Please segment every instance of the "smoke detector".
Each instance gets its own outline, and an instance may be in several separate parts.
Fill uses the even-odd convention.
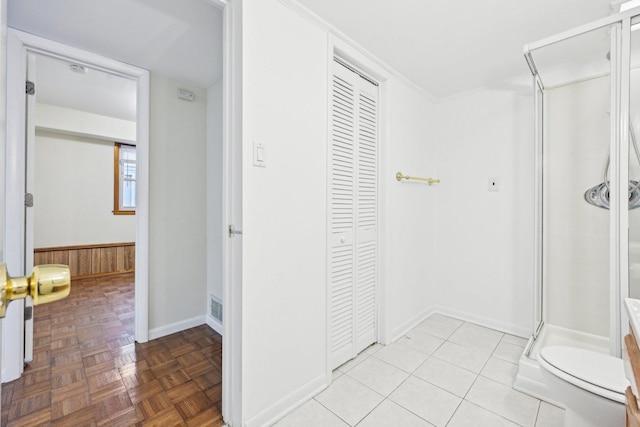
[[[69,67],[70,70],[75,73],[82,74],[87,74],[88,70],[88,68],[82,65],[78,64],[70,64]]]

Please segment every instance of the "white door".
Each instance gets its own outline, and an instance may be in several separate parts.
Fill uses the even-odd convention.
[[[9,85],[7,97],[14,100],[11,105],[18,106],[19,111],[25,111],[27,114],[20,115],[14,126],[7,129],[6,154],[6,193],[5,259],[9,274],[16,276],[26,276],[31,270],[32,265],[27,266],[28,258],[33,264],[32,245],[29,259],[27,241],[32,238],[33,226],[31,212],[27,215],[26,201],[27,189],[27,178],[30,173],[33,178],[33,173],[26,170],[28,156],[33,156],[33,138],[29,139],[26,135],[29,128],[27,117],[30,107],[33,113],[33,102],[29,99],[32,95],[27,94],[25,88],[29,67],[33,74],[35,67],[34,57],[13,52],[10,56],[21,58],[21,65],[7,68],[7,81],[20,81],[21,84]],[[4,331],[3,335],[4,357],[2,368],[2,382],[13,381],[21,376],[24,366],[24,312],[25,300],[17,300],[8,305],[3,327]],[[9,49],[22,49],[11,43]],[[32,147],[27,147],[30,141]]]
[[[26,85],[18,88],[23,91],[25,109],[23,143],[13,144],[9,147],[8,152],[20,151],[13,158],[22,163],[22,167],[18,167],[13,170],[19,174],[9,181],[18,183],[16,187],[20,191],[14,199],[16,203],[8,207],[8,211],[15,213],[7,216],[7,221],[19,222],[20,226],[15,228],[21,233],[16,239],[7,239],[11,242],[21,241],[21,245],[13,245],[7,254],[7,264],[9,273],[15,276],[28,276],[32,270],[34,258],[33,254],[34,208],[35,146],[35,126],[34,122],[36,97],[35,93],[36,69],[36,56],[28,52],[26,56],[25,79]],[[32,361],[33,347],[33,320],[25,322],[25,307],[34,307],[29,296],[26,300],[15,301],[10,304],[7,313],[5,324],[4,344],[6,348],[2,376],[2,382],[12,381],[20,377],[24,368],[24,363]]]
[[[376,341],[377,228],[378,89],[376,84],[334,60],[330,107],[329,192],[329,256],[328,281],[330,289],[330,365],[332,369],[355,357],[360,351]]]
[[[242,196],[243,157],[242,142],[242,105],[239,101],[242,93],[242,66],[238,59],[242,56],[240,46],[236,41],[236,32],[241,27],[236,20],[238,16],[235,2],[225,5],[225,48],[223,82],[224,91],[223,101],[223,221],[225,234],[223,254],[223,356],[223,405],[222,412],[224,420],[229,424],[238,423],[243,419],[242,396],[242,288],[243,215]]]

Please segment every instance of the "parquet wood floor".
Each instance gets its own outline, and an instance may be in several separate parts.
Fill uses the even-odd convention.
[[[2,426],[181,426],[224,426],[221,415],[222,337],[205,325],[141,344],[134,343],[134,322],[133,273],[104,278],[74,280],[70,297],[61,301],[36,307],[34,323],[34,358],[20,379],[2,386]]]

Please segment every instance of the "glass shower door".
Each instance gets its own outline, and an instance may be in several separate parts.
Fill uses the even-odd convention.
[[[628,295],[632,298],[640,299],[640,30],[640,17],[636,17],[631,20],[630,35],[630,58],[629,65],[630,69],[629,98],[629,139],[628,162],[629,190],[628,233]]]
[[[615,186],[604,172],[612,149],[612,84],[611,74],[614,66],[608,57],[616,56],[620,27],[617,23],[531,46],[527,58],[535,79],[536,117],[536,281],[535,336],[543,324],[559,333],[554,336],[547,336],[548,343],[571,345],[582,342],[586,346],[600,347],[608,353],[611,334],[611,248],[612,226],[618,214],[607,206],[607,196]]]

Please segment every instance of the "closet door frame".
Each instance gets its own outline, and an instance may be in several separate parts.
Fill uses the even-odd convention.
[[[387,345],[391,342],[390,329],[388,324],[389,314],[389,307],[386,288],[388,282],[386,264],[388,257],[387,249],[388,231],[385,223],[386,197],[387,185],[393,182],[393,174],[388,173],[386,144],[388,132],[388,84],[391,73],[380,65],[371,57],[359,51],[337,36],[329,34],[327,58],[327,160],[327,221],[326,226],[327,242],[326,315],[326,383],[329,384],[332,380],[331,358],[332,354],[331,343],[332,339],[331,318],[332,303],[331,292],[331,281],[329,275],[331,268],[330,248],[332,244],[331,217],[329,213],[331,208],[330,180],[332,168],[331,159],[331,115],[329,109],[332,104],[332,92],[334,59],[336,57],[352,66],[378,84],[378,134],[377,183],[378,187],[377,232],[377,261],[376,308],[377,342]],[[384,179],[387,174],[391,179]]]

